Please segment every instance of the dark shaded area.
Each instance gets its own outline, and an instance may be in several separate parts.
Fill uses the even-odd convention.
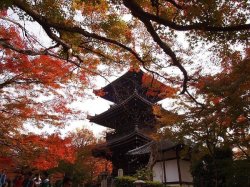
[[[194,187],[212,187],[210,186],[217,187],[231,187],[250,186],[250,159],[242,160],[233,160],[233,156],[231,148],[217,148],[213,156],[207,154],[207,155],[203,156],[200,160],[193,164],[192,170],[192,174],[194,178]]]

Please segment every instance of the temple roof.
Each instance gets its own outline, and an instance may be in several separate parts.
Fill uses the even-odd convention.
[[[136,90],[135,90],[133,94],[131,95],[125,100],[119,104],[116,104],[110,108],[106,111],[102,113],[95,116],[87,116],[91,123],[92,122],[102,125],[106,127],[115,129],[116,128],[111,125],[113,125],[112,121],[117,118],[117,116],[121,115],[124,116],[124,115],[127,111],[131,110],[131,106],[135,105],[135,103],[139,104],[142,107],[150,107],[154,104],[152,103],[141,96],[140,96]]]
[[[175,92],[175,90],[157,80],[152,76],[144,72],[140,69],[138,70],[130,70],[120,77],[106,86],[101,89],[97,90],[94,91],[95,94],[105,99],[115,103],[120,103],[127,98],[132,94],[133,94],[134,90],[137,90],[139,94],[140,95],[147,100],[153,103],[157,102],[165,98],[169,95],[169,93]]]
[[[140,139],[141,141],[148,142],[152,141],[153,140],[149,137],[145,135],[141,132],[138,130],[134,130],[134,131],[130,133],[120,137],[118,137],[107,142],[107,146],[110,147],[120,146],[122,144],[127,143],[132,140],[137,139],[137,140]]]
[[[96,148],[92,150],[92,154],[97,157],[104,157],[108,158],[112,155],[110,155],[110,151],[111,151],[118,148],[122,150],[124,147],[125,149],[129,146],[125,146],[127,145],[131,146],[133,143],[133,142],[135,143],[140,145],[142,143],[145,144],[152,141],[152,139],[141,132],[140,131],[139,129],[135,128],[133,131],[127,134],[113,139],[103,144],[99,144]],[[136,140],[137,142],[137,143],[135,142]],[[139,143],[140,141],[140,144]]]
[[[179,145],[181,144],[177,143],[176,143],[170,140],[163,140],[159,142],[152,141],[142,146],[135,149],[131,150],[126,154],[131,155],[135,155],[150,154],[151,150],[151,147],[155,145],[157,145],[158,149],[159,152],[163,152],[174,148],[178,146]]]

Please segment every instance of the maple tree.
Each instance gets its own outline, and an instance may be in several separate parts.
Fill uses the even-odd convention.
[[[192,81],[193,91],[199,99],[199,105],[190,104],[192,98],[179,98],[178,107],[175,109],[177,114],[182,109],[180,116],[171,114],[167,111],[163,111],[155,109],[155,113],[158,115],[160,124],[165,125],[161,135],[173,139],[177,142],[181,142],[189,146],[192,150],[192,165],[191,169],[196,186],[221,186],[227,184],[238,186],[248,176],[244,174],[248,170],[250,151],[249,142],[250,134],[249,101],[250,79],[249,64],[250,66],[249,50],[246,50],[244,55],[237,51],[225,58],[223,62],[224,66],[222,71],[214,75],[210,75],[199,77],[197,81]],[[182,151],[185,153],[188,149]]]
[[[21,134],[12,138],[12,139],[8,138],[9,146],[1,146],[1,160],[5,160],[5,164],[9,162],[13,168],[9,172],[14,172],[18,168],[26,168],[29,170],[39,170],[41,171],[50,169],[58,166],[59,162],[63,161],[71,163],[75,162],[75,148],[71,145],[72,139],[68,137],[63,139],[59,134],[45,135],[39,135],[28,133],[30,134]],[[4,164],[3,167],[7,167]]]
[[[42,170],[46,170],[57,166],[59,162],[59,161],[63,160],[67,162],[72,163],[75,161],[75,150],[73,146],[71,145],[72,139],[68,137],[66,138],[62,138],[58,135],[56,134],[52,134],[47,137],[41,138],[40,136],[34,137],[30,137],[26,138],[25,142],[32,142],[32,144],[35,144],[33,150],[29,150],[29,155],[31,155],[32,153],[33,160],[30,165],[35,168]],[[32,139],[33,138],[38,139],[35,141]],[[27,152],[23,154],[25,154],[25,156],[27,156]],[[38,152],[35,155],[34,152]]]
[[[199,81],[193,83],[194,88],[196,88],[196,93],[200,98],[200,105],[187,105],[186,101],[190,102],[190,98],[184,102],[185,106],[181,108],[186,111],[176,119],[171,118],[175,122],[170,123],[167,115],[160,111],[156,111],[158,115],[163,117],[158,120],[166,125],[165,135],[175,137],[183,142],[187,139],[191,140],[199,149],[204,150],[203,154],[207,153],[213,156],[217,148],[224,147],[230,147],[235,150],[234,155],[236,159],[245,158],[249,159],[249,140],[250,136],[249,131],[250,126],[249,115],[249,108],[250,104],[249,101],[250,77],[249,66],[250,64],[249,51],[248,49],[243,57],[240,53],[233,53],[232,56],[225,58],[225,66],[222,72],[216,74],[200,78]]]
[[[58,127],[63,127],[73,117],[76,119],[78,112],[70,108],[69,105],[73,98],[79,94],[78,89],[72,90],[70,85],[73,81],[80,80],[77,85],[82,88],[85,85],[84,74],[74,75],[75,67],[65,61],[51,51],[50,53],[43,48],[44,53],[39,55],[35,52],[27,51],[27,54],[21,53],[28,47],[39,45],[38,41],[32,36],[28,39],[23,37],[17,25],[11,25],[7,26],[1,22],[0,35],[0,53],[1,57],[0,66],[0,96],[1,100],[0,107],[0,155],[14,160],[17,165],[28,165],[40,169],[47,169],[56,165],[59,160],[74,161],[74,150],[67,146],[69,140],[63,139],[57,134],[49,135],[37,135],[33,133],[28,133],[25,125],[29,125],[33,128],[41,129],[47,125]],[[14,50],[11,46],[14,46],[20,50]],[[56,146],[60,147],[56,152]],[[6,15],[2,11],[2,15]],[[78,88],[75,84],[74,88]]]
[[[106,171],[110,173],[111,173],[112,169],[112,163],[106,159],[93,157],[92,154],[92,150],[99,142],[98,141],[94,136],[92,132],[87,129],[83,128],[84,129],[79,129],[75,132],[71,132],[69,136],[70,137],[72,141],[71,142],[72,147],[74,147],[76,155],[74,162],[66,162],[64,161],[59,163],[58,167],[52,170],[62,172],[69,176],[73,177],[73,181],[78,184],[87,183],[93,183],[97,180],[99,175],[103,172]]]

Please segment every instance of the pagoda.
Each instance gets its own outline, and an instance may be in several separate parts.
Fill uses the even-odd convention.
[[[129,175],[134,174],[136,170],[146,165],[150,155],[143,156],[139,158],[132,157],[126,153],[131,150],[137,148],[152,141],[149,134],[156,132],[156,117],[153,112],[153,106],[159,101],[163,99],[172,91],[169,87],[158,81],[151,76],[140,70],[130,70],[120,77],[106,86],[99,90],[95,90],[95,94],[105,99],[114,103],[108,110],[98,115],[89,117],[90,122],[99,124],[112,130],[106,134],[106,144],[99,147],[104,147],[93,151],[94,156],[104,156],[113,162],[113,174],[117,175],[117,169],[123,169],[125,175]],[[107,149],[112,153],[107,155]]]

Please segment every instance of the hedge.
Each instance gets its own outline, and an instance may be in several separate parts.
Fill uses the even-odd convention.
[[[115,186],[118,187],[135,187],[135,184],[134,183],[137,179],[133,177],[129,176],[125,176],[121,177],[116,177],[114,181],[115,182]],[[144,187],[167,187],[165,186],[161,183],[153,181],[145,181],[146,183],[145,182]]]

